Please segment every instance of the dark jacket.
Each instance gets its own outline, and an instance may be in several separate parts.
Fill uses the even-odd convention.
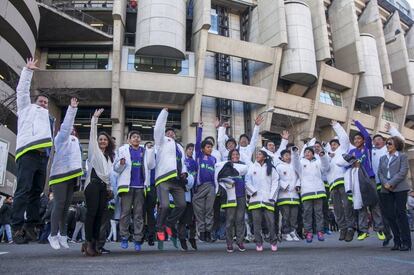
[[[401,152],[399,152],[397,157],[394,156],[391,160],[391,162],[388,166],[389,159],[388,158],[388,154],[381,157],[379,166],[378,171],[378,175],[382,186],[381,191],[383,193],[389,193],[389,191],[383,187],[387,183],[393,186],[394,188],[391,192],[397,192],[406,191],[410,190],[407,180],[408,168],[409,170],[407,155]],[[388,179],[388,172],[389,171],[390,176]]]
[[[76,210],[75,218],[76,222],[80,221],[81,222],[85,222],[86,218],[86,213],[87,211],[85,206],[81,205],[77,205]]]
[[[46,223],[50,223],[51,217],[51,213],[53,208],[54,200],[50,200],[47,205],[46,211],[45,212],[42,218],[43,222]]]
[[[12,211],[12,207],[10,204],[4,203],[0,209],[0,225],[6,224],[10,224],[11,223]]]

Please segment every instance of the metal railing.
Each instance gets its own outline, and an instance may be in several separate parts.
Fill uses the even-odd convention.
[[[103,8],[113,9],[112,8],[113,1],[101,1],[97,0],[93,1],[73,1],[69,0],[70,1],[54,0],[37,0],[37,2],[45,4],[67,14],[72,17],[85,23],[94,28],[111,35],[113,34],[113,26],[108,24],[103,21],[88,14],[82,11],[84,6],[79,6],[80,4],[90,6],[92,9],[92,2],[96,5],[98,1],[102,5],[106,3],[107,6]]]

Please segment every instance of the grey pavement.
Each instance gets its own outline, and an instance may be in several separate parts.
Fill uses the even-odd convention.
[[[260,253],[255,251],[255,244],[247,244],[247,252],[236,251],[232,254],[225,252],[225,242],[218,242],[210,244],[198,243],[199,250],[185,252],[175,249],[170,242],[166,242],[164,251],[159,251],[156,247],[143,246],[143,250],[138,253],[134,252],[132,242],[129,249],[124,250],[119,247],[119,243],[109,243],[105,246],[113,253],[96,257],[86,257],[80,254],[80,244],[72,244],[70,249],[54,251],[48,244],[44,245],[37,244],[19,245],[0,244],[0,268],[1,274],[123,274],[269,274],[387,274],[414,274],[414,256],[413,252],[390,251],[390,247],[384,248],[379,240],[373,235],[365,241],[354,241],[350,243],[339,242],[337,233],[326,237],[324,242],[315,241],[310,244],[304,242],[290,243],[284,242],[280,244],[278,252],[271,252],[269,244],[265,245],[265,251]]]

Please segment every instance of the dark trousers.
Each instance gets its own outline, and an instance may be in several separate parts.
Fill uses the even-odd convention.
[[[24,214],[26,211],[26,223],[36,225],[39,221],[40,195],[44,188],[46,177],[46,173],[48,158],[46,155],[42,155],[36,151],[29,151],[20,157],[16,162],[17,168],[17,186],[14,195],[12,223],[13,228],[17,230],[21,228],[25,222],[24,218]]]
[[[107,195],[106,184],[102,181],[93,177],[85,190],[85,199],[87,211],[86,216],[85,225],[85,229],[86,241],[99,241],[100,229],[105,209],[107,206]]]
[[[185,195],[185,191],[181,186],[176,183],[172,181],[168,181],[162,183],[157,186],[157,194],[159,201],[159,209],[157,217],[157,231],[163,231],[165,226],[175,228],[176,223],[180,219],[184,212],[186,207]],[[169,206],[170,202],[169,198],[169,194],[172,195],[175,207],[171,212]]]
[[[106,242],[111,227],[110,220],[112,215],[113,217],[113,211],[111,211],[107,205],[104,209],[102,218],[101,223],[99,234],[99,240],[98,238],[97,248],[99,249],[103,248]]]
[[[391,228],[392,232],[394,236],[394,243],[398,245],[406,245],[411,247],[411,240],[410,231],[406,209],[407,197],[407,191],[400,191],[402,192],[397,192],[381,193],[381,201],[384,206],[385,214]]]
[[[186,208],[184,213],[179,220],[178,227],[178,236],[180,240],[186,240],[187,238],[186,229],[188,228],[189,232],[188,237],[188,239],[195,239],[196,233],[196,226],[194,214],[193,207],[191,203],[187,202]]]
[[[149,240],[154,240],[155,238],[155,230],[156,222],[154,214],[155,206],[156,208],[157,199],[157,195],[155,186],[151,186],[149,192],[148,190],[145,197],[144,210],[144,215],[146,223],[145,222],[146,226],[147,236]]]

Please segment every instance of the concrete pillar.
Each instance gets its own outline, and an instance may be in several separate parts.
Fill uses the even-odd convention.
[[[360,73],[364,71],[364,65],[361,48],[360,37],[354,0],[339,0],[341,1],[334,0],[328,9],[331,28],[333,46],[335,63],[335,67],[341,70],[343,70],[349,73]]]
[[[283,0],[258,0],[257,9],[253,10],[254,14],[257,12],[258,19],[259,39],[259,43],[262,44],[273,47],[283,46],[288,43],[287,38],[287,32],[284,2]]]
[[[391,72],[390,69],[387,50],[385,40],[382,21],[379,12],[379,8],[377,0],[370,0],[367,4],[363,12],[359,18],[359,27],[361,33],[368,33],[374,36],[376,44],[382,77],[383,84],[386,85],[392,84]]]
[[[122,48],[124,39],[126,12],[126,0],[114,1],[113,16],[114,21],[113,28],[113,41],[112,64],[112,77],[111,100],[111,118],[113,123],[112,132],[112,136],[116,138],[118,147],[124,139],[125,115],[125,110],[124,99],[120,89],[120,80],[122,57]]]

